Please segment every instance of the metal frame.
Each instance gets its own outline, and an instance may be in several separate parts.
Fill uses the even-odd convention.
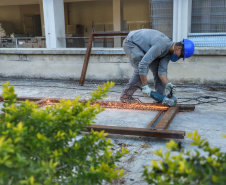
[[[93,32],[90,34],[88,43],[85,57],[84,61],[81,75],[80,80],[80,82],[79,82],[82,87],[84,84],[86,74],[88,66],[90,55],[92,47],[92,44],[95,36],[127,36],[129,32],[127,31],[117,31],[113,32]]]
[[[114,126],[98,125],[92,125],[87,127],[87,131],[96,130],[94,131],[99,131],[103,130],[108,133],[115,134],[127,135],[144,136],[149,137],[168,138],[183,139],[185,135],[185,131],[171,130],[167,130],[167,129],[178,112],[185,111],[192,111],[196,108],[192,105],[178,105],[174,107],[168,107],[161,104],[147,103],[128,104],[114,101],[99,101],[94,103],[99,103],[102,107],[109,108],[130,109],[155,110],[159,111],[159,112],[146,128],[121,127]],[[63,99],[52,98],[30,97],[18,97],[17,100],[20,101],[30,100],[42,106],[46,105],[49,103],[58,103]],[[0,102],[4,101],[1,95],[0,97]]]

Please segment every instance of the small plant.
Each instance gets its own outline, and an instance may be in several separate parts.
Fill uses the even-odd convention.
[[[78,97],[73,100],[63,100],[58,104],[40,109],[37,104],[29,101],[18,103],[17,96],[14,92],[14,88],[9,86],[9,83],[3,84],[3,94],[4,102],[0,119],[0,184],[9,185],[29,185],[76,184],[82,185],[101,184],[103,180],[110,182],[115,179],[119,179],[123,174],[123,170],[119,170],[115,164],[128,151],[122,147],[121,152],[117,151],[114,155],[110,150],[112,146],[110,139],[106,140],[105,137],[107,134],[103,132],[96,132],[92,131],[85,135],[80,132],[87,130],[85,127],[93,123],[97,114],[104,110],[97,104],[91,106],[92,102],[106,95],[110,87],[115,84],[112,82],[106,82],[103,87],[98,87],[99,90],[94,91],[90,100],[86,102],[80,102]]]
[[[178,184],[195,185],[210,185],[214,184],[219,185],[225,185],[226,179],[226,154],[221,152],[219,148],[215,147],[211,148],[207,140],[205,139],[201,139],[196,130],[192,133],[188,133],[186,136],[194,141],[189,144],[194,145],[199,149],[193,151],[189,150],[186,150],[172,140],[170,142],[166,143],[166,147],[172,150],[168,151],[164,154],[163,154],[161,149],[160,149],[154,153],[163,159],[157,161],[153,160],[151,166],[146,166],[143,172],[143,176],[148,183],[153,184],[164,185],[173,184],[180,185]],[[171,152],[172,151],[178,152],[178,155],[171,156]],[[202,152],[202,154],[199,153]]]

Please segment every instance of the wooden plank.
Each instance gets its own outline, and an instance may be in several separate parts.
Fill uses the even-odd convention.
[[[163,112],[164,111],[159,111],[157,115],[155,117],[149,124],[149,125],[145,128],[150,129],[151,126],[152,128],[152,126],[162,114]]]
[[[86,74],[88,66],[90,55],[92,47],[93,38],[94,38],[92,33],[91,32],[89,39],[87,47],[87,49],[85,57],[83,66],[81,75],[80,80],[80,85],[83,86],[84,84]]]
[[[138,136],[153,137],[164,138],[168,138],[183,139],[185,135],[185,131],[164,130],[163,131],[157,130],[150,130],[143,128],[124,127],[111,126],[95,125],[91,125],[90,127],[86,127],[89,132],[92,130],[96,131],[100,131],[104,130],[107,133],[125,135],[133,135]]]
[[[167,111],[163,117],[159,122],[154,129],[160,130],[164,130],[168,128],[169,125],[172,121],[175,116],[179,110],[179,107],[177,106],[175,107],[170,107]]]

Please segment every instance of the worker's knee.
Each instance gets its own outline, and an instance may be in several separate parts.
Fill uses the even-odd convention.
[[[144,55],[143,51],[142,51],[137,47],[135,47],[132,49],[131,56],[134,62],[135,60],[136,62],[139,61],[139,63],[142,59]]]
[[[158,70],[158,76],[160,79],[160,76],[165,75],[167,75],[167,71],[164,71]]]

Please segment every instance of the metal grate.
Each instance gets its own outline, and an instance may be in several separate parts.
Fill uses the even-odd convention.
[[[226,0],[193,0],[192,3],[192,15],[191,32],[192,33],[188,34],[188,38],[192,40],[194,43],[196,47],[226,47]]]
[[[193,0],[192,3],[192,19],[191,32],[194,33],[209,33],[222,32],[226,32],[226,0]]]
[[[173,29],[173,0],[149,0],[149,6],[150,24],[150,28],[158,30],[162,32],[172,39]]]
[[[226,33],[190,33],[189,35],[188,33],[188,38],[193,41],[195,46],[198,47],[226,47]]]

